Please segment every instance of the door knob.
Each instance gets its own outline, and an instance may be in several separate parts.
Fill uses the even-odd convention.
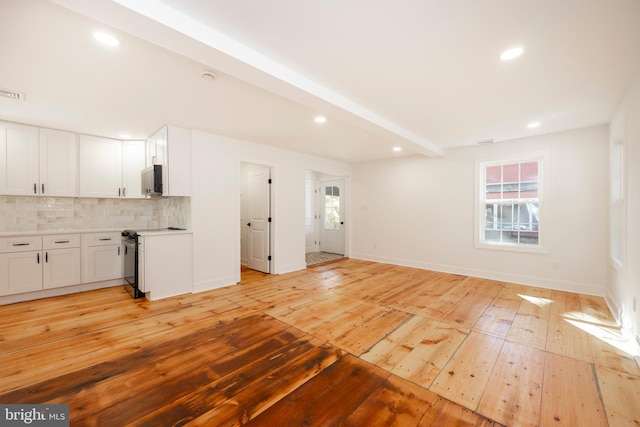
[[[246,226],[249,226],[250,228],[251,224],[250,222],[246,224],[248,225]]]

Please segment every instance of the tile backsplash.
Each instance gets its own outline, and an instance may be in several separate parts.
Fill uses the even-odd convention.
[[[152,199],[111,199],[77,198],[23,196],[0,196],[0,232],[23,232],[69,230],[151,228],[174,226],[184,228],[191,228],[190,197],[176,197]]]

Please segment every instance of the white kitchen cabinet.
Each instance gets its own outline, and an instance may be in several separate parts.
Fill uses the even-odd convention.
[[[144,198],[141,182],[141,172],[145,165],[145,157],[146,153],[145,146],[145,141],[122,141],[122,196],[128,198]]]
[[[163,196],[191,196],[191,130],[174,126],[165,126],[147,140],[146,166],[159,165],[163,165],[162,172]]]
[[[0,122],[0,194],[13,195],[31,195],[38,194],[39,175],[38,168],[38,127],[5,122]]]
[[[192,234],[188,232],[151,233],[143,233],[139,238],[140,245],[138,254],[139,258],[138,283],[139,289],[147,293],[151,301],[192,292],[193,284],[192,255]]]
[[[146,141],[146,166],[159,165],[166,165],[167,153],[168,126],[164,126],[153,135]]]
[[[42,274],[43,270],[42,247],[42,240],[40,236],[30,236],[26,237],[12,237],[0,238],[0,295],[8,295],[40,290],[42,290]]]
[[[74,197],[76,193],[76,153],[77,149],[75,133],[46,129],[40,129],[36,127],[12,123],[0,122],[0,162],[2,173],[0,180],[0,194],[17,195],[42,195]]]
[[[43,289],[55,288],[79,284],[81,281],[81,264],[80,235],[76,234],[62,234],[58,235],[49,235],[43,236]]]
[[[119,232],[108,232],[104,233],[90,233],[82,235],[81,250],[82,248],[82,283],[88,283],[123,278],[123,261],[121,240],[121,236]]]
[[[138,286],[139,290],[145,293],[149,291],[146,286],[146,275],[145,252],[145,238],[142,236],[138,236]]]
[[[80,197],[109,198],[142,198],[141,181],[141,172],[144,167],[145,159],[145,141],[123,141],[101,137],[85,135],[80,135]]]
[[[116,198],[121,197],[122,189],[122,145],[121,141],[107,138],[87,135],[80,135],[79,141],[80,145],[80,197],[108,198]]]
[[[80,234],[61,234],[57,235],[14,237],[0,238],[0,295],[8,295],[59,287],[75,285],[80,283],[81,266],[80,261]]]
[[[39,170],[40,184],[38,190],[40,195],[67,197],[75,197],[77,194],[76,185],[77,159],[77,142],[76,135],[71,132],[40,128],[39,131]]]

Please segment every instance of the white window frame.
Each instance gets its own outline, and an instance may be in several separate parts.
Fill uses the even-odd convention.
[[[625,271],[626,249],[627,223],[627,181],[626,146],[623,138],[615,140],[611,145],[610,150],[610,218],[609,256],[610,262],[614,269],[620,274],[624,276]]]
[[[474,244],[476,248],[509,251],[514,252],[547,253],[546,244],[546,238],[549,227],[546,212],[548,208],[544,195],[549,174],[550,156],[545,151],[516,157],[503,158],[498,160],[477,160],[475,165],[476,189],[474,193],[475,204],[474,221]],[[484,196],[486,189],[486,167],[491,166],[518,163],[534,162],[538,162],[538,200],[539,210],[538,221],[539,225],[538,236],[538,244],[534,245],[530,244],[497,242],[489,242],[485,240],[485,231],[484,227],[485,215],[485,201]]]

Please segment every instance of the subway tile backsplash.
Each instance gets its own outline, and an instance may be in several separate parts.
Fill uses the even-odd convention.
[[[191,228],[190,197],[176,197],[153,199],[111,199],[15,196],[0,196],[0,232],[22,232],[70,230],[146,228],[162,228],[170,226]]]

